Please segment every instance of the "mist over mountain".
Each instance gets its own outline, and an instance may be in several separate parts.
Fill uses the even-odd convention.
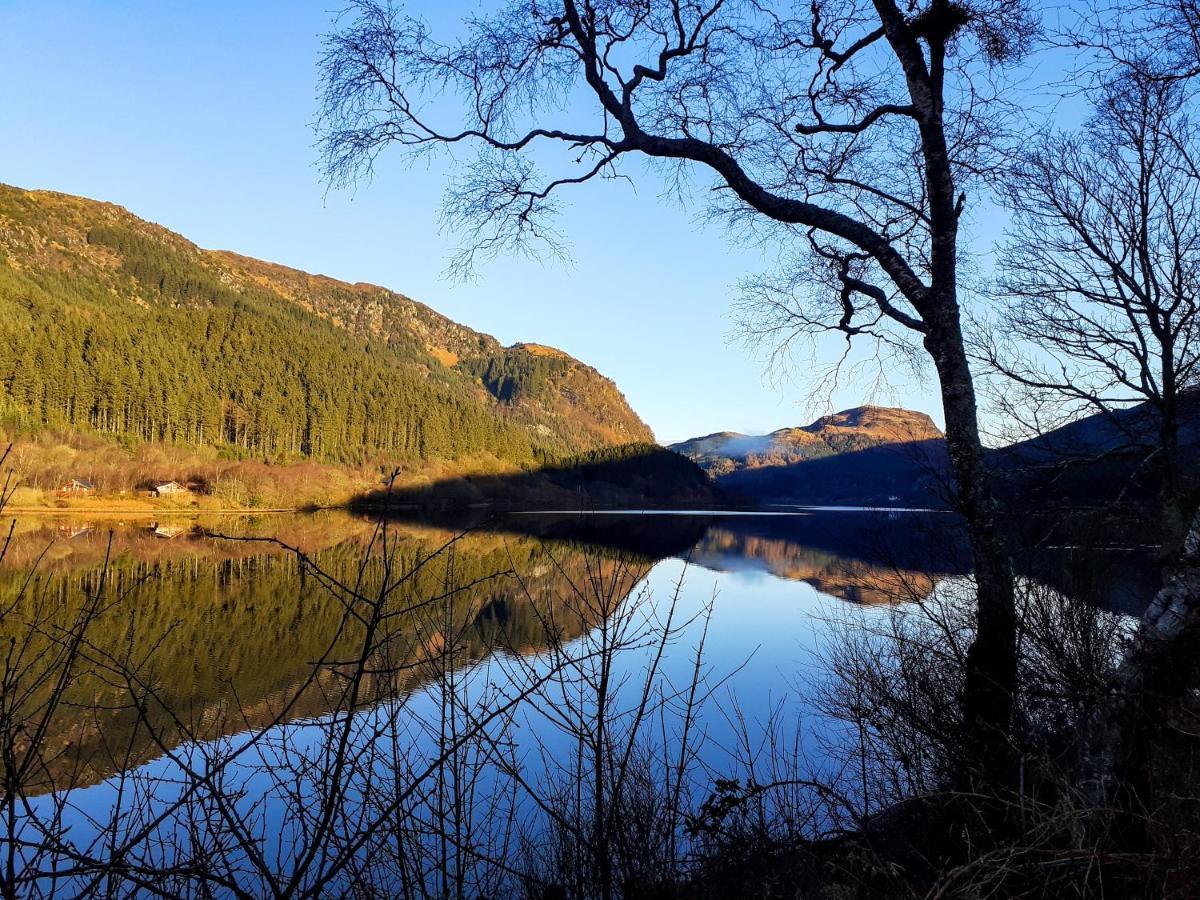
[[[751,502],[830,503],[942,506],[948,470],[943,434],[926,414],[903,409],[865,405],[820,418],[804,426],[780,429],[764,436],[721,432],[673,444],[670,448],[694,460],[723,488]]]

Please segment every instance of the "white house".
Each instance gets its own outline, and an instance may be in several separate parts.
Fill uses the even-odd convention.
[[[73,478],[60,488],[59,494],[83,495],[90,494],[94,491],[94,487],[93,483],[87,480],[79,478]]]

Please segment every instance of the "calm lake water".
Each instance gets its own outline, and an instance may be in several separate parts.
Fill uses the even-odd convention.
[[[122,522],[38,518],[18,521],[0,575],[5,597],[26,593],[19,612],[0,623],[5,639],[36,622],[48,633],[101,597],[76,678],[43,739],[49,752],[25,788],[35,812],[68,821],[78,841],[139,785],[165,809],[218,757],[253,745],[252,757],[222,775],[236,783],[237,803],[288,852],[287,809],[298,797],[271,769],[320,758],[349,706],[357,740],[375,740],[385,731],[404,747],[409,770],[436,760],[449,723],[481,720],[502,707],[502,737],[489,746],[536,782],[580,742],[569,721],[598,702],[580,687],[588,676],[544,682],[555,665],[591,674],[591,647],[617,647],[603,678],[608,700],[624,716],[649,698],[661,717],[659,748],[694,742],[699,780],[720,778],[746,761],[748,737],[772,726],[813,769],[837,767],[840,734],[810,706],[830,644],[845,629],[877,627],[896,604],[962,581],[970,566],[957,520],[945,513],[865,510],[780,510],[767,514],[724,513],[524,514],[462,520],[374,522],[348,513]],[[383,636],[348,701],[349,671],[367,628]],[[370,627],[360,612],[386,583],[388,612]],[[446,714],[447,690],[459,699]]]

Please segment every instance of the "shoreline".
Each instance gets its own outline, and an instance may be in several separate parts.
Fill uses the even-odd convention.
[[[422,512],[436,514],[485,512],[522,516],[551,515],[644,516],[708,516],[712,517],[745,516],[781,517],[809,515],[816,512],[887,513],[930,514],[954,512],[948,509],[880,506],[776,504],[762,506],[690,507],[600,507],[585,509],[512,507],[505,504],[474,504],[464,507],[427,507],[416,504],[392,506],[392,512]],[[387,514],[387,505],[333,504],[335,505],[256,508],[139,507],[131,508],[100,506],[49,507],[41,506],[6,506],[0,513],[0,518],[71,516],[87,516],[103,518],[143,518],[160,517],[193,518],[214,515],[239,516],[300,514],[334,510],[372,514]]]
[[[10,507],[5,508],[0,516],[7,518],[25,516],[86,515],[110,518],[119,517],[152,517],[156,516],[197,517],[208,515],[236,515],[291,514],[329,509],[340,509],[346,507],[239,508],[200,509],[194,508],[173,509],[169,508],[144,508],[127,509],[107,507],[68,507],[62,508],[40,507]]]

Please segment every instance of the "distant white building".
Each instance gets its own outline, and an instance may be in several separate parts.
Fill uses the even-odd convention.
[[[155,496],[163,497],[188,493],[188,487],[173,481],[155,485],[154,492]]]

